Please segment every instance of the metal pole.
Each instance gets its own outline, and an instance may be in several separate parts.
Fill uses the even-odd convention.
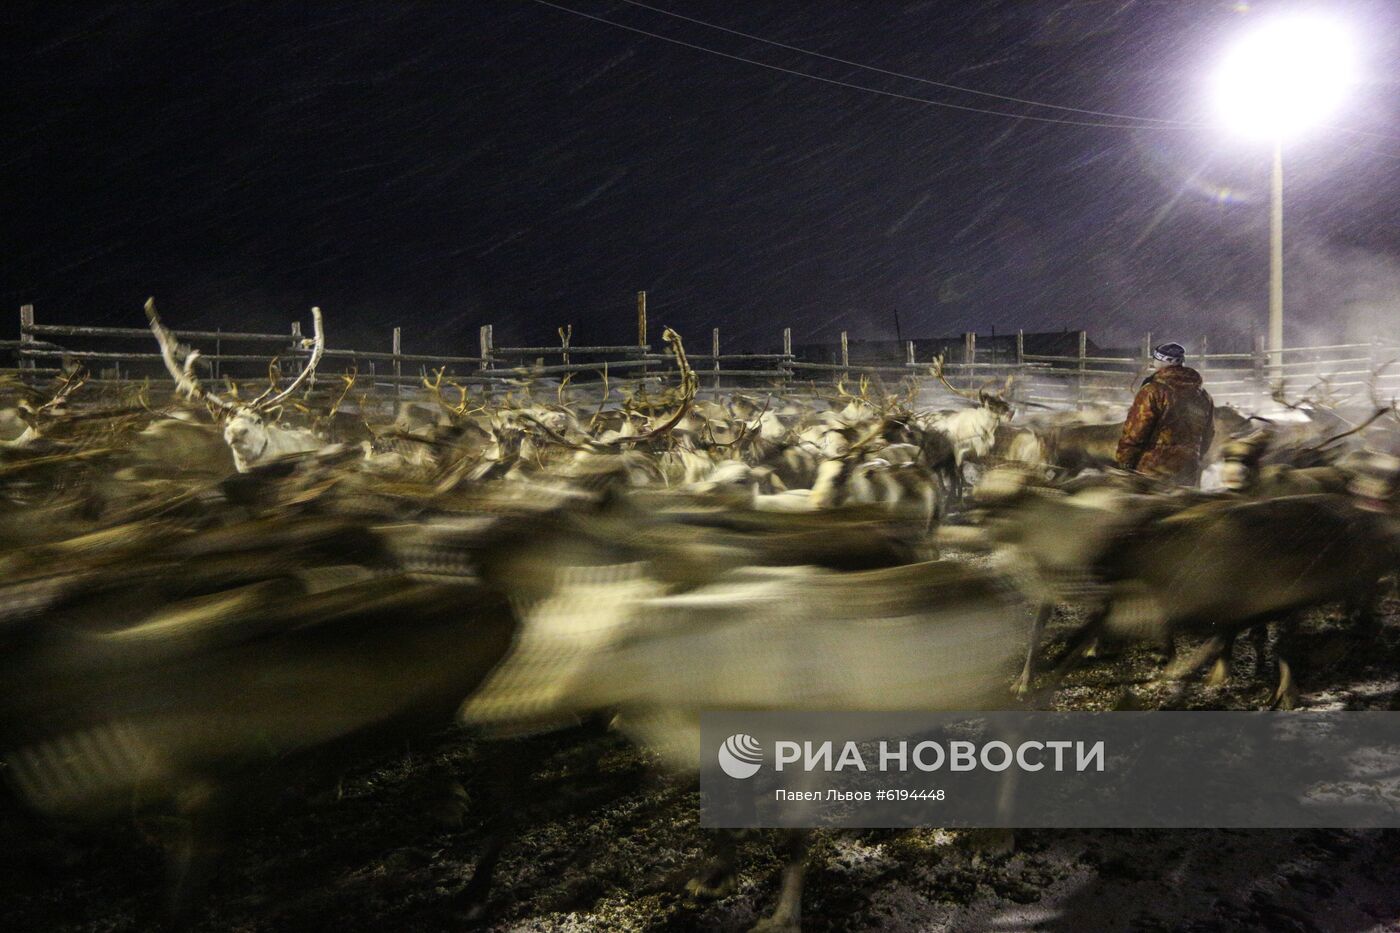
[[[1275,140],[1273,157],[1271,212],[1271,259],[1269,321],[1269,345],[1271,368],[1271,383],[1281,386],[1283,378],[1283,202],[1283,165],[1281,140]]]

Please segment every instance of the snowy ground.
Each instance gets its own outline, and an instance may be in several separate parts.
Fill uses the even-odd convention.
[[[821,837],[812,853],[806,905],[809,930],[981,931],[1044,930],[1400,930],[1400,832],[1284,831],[1029,831],[1018,833],[1011,853],[995,832],[871,831]],[[436,748],[405,748],[347,773],[340,789],[291,779],[282,798],[240,810],[220,870],[191,924],[197,930],[459,930],[467,926],[452,913],[450,898],[469,876],[483,839],[480,801],[497,746],[448,734]],[[778,862],[767,836],[756,835],[744,845],[745,868],[738,892],[717,902],[696,903],[683,894],[683,883],[705,852],[706,834],[698,828],[694,787],[655,776],[646,759],[601,727],[522,740],[537,768],[514,799],[524,834],[504,857],[486,928],[500,931],[741,930],[768,911],[776,891]],[[162,860],[152,840],[161,826],[78,831],[58,842],[11,824],[1,860],[0,928],[12,930],[147,930],[159,918]],[[1400,604],[1390,603],[1383,646],[1357,646],[1329,617],[1315,616],[1294,652],[1306,707],[1400,709]],[[1154,683],[1151,653],[1135,649],[1078,672],[1052,699],[1058,709],[1153,708],[1168,698],[1168,688]],[[1270,687],[1251,678],[1247,645],[1226,688],[1193,687],[1174,702],[1186,708],[1258,708]]]

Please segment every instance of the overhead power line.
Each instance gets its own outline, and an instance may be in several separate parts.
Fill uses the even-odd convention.
[[[752,59],[641,29],[545,0],[532,0],[532,2],[616,28],[701,52],[765,69],[832,85],[886,97],[940,108],[1040,123],[1087,127],[1144,130],[1183,130],[1197,128],[1195,124],[1172,125],[1145,123],[1119,123],[1071,120],[982,108],[892,92],[868,86],[825,77]]]
[[[958,92],[1012,103],[1086,115],[1180,126],[1193,126],[1189,121],[1151,117],[1074,107],[996,93],[894,71],[853,61],[773,40],[656,7],[634,0],[620,0],[625,4],[761,43],[855,68]]]

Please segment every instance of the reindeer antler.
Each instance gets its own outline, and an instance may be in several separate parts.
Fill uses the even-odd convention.
[[[304,382],[312,377],[321,359],[325,349],[325,340],[321,309],[314,306],[311,310],[313,321],[313,340],[311,356],[307,364],[287,388],[269,398],[263,393],[248,406],[257,410],[274,408],[298,391]]]
[[[204,389],[194,372],[194,366],[199,356],[199,351],[181,347],[173,334],[165,328],[157,315],[153,297],[146,301],[145,310],[151,329],[160,347],[163,360],[167,369],[176,382],[177,389],[190,399],[216,405],[225,410],[234,410],[238,405]],[[183,367],[178,361],[182,353],[184,357]]]
[[[1397,361],[1392,359],[1379,366],[1374,370],[1368,383],[1368,395],[1374,409],[1379,412],[1389,411],[1395,418],[1400,419],[1400,408],[1397,408],[1397,402],[1394,396],[1388,404],[1382,402],[1377,395],[1379,380],[1387,369]]]
[[[1297,402],[1291,403],[1286,399],[1284,383],[1281,381],[1272,388],[1270,394],[1272,399],[1279,404],[1290,410],[1299,410],[1305,403],[1315,405],[1315,402],[1310,398],[1306,396],[1302,397]]]
[[[975,401],[980,401],[980,397],[977,393],[958,389],[948,382],[944,373],[944,355],[941,353],[936,356],[932,365],[931,372],[951,393]]]
[[[684,417],[692,405],[699,386],[699,380],[690,366],[679,334],[668,327],[663,330],[662,338],[671,348],[676,358],[681,378],[680,390],[681,400],[677,409],[665,423],[650,432],[631,437],[619,438],[604,446],[619,446],[623,444],[651,440],[668,434]]]
[[[468,391],[466,387],[453,383],[448,384],[456,389],[459,395],[459,402],[455,405],[447,401],[442,392],[442,383],[444,379],[446,366],[435,370],[435,377],[431,382],[425,377],[422,383],[438,403],[455,417],[462,417],[467,413],[469,406]]]
[[[36,410],[35,414],[46,413],[62,405],[75,390],[85,384],[88,378],[86,370],[76,369],[64,375],[62,384],[53,396]]]

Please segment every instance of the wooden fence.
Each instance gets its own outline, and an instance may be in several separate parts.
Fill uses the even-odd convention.
[[[577,384],[606,378],[613,384],[655,382],[674,375],[674,360],[649,342],[645,291],[637,297],[638,343],[607,346],[573,345],[571,328],[559,328],[557,345],[497,346],[491,324],[481,327],[476,355],[410,354],[401,352],[402,329],[394,327],[387,351],[327,347],[320,368],[322,376],[354,369],[365,386],[393,397],[417,397],[425,380],[441,369],[448,379],[490,392],[509,389],[526,380],[572,380]],[[1386,400],[1400,394],[1400,364],[1400,347],[1382,341],[1284,349],[1275,361],[1258,339],[1249,353],[1210,353],[1204,336],[1189,355],[1216,401],[1254,410],[1268,403],[1276,367],[1283,373],[1286,396],[1353,406],[1368,404],[1372,390]],[[964,334],[960,347],[949,348],[944,370],[950,382],[962,389],[992,386],[1014,375],[1013,399],[1049,407],[1078,407],[1092,403],[1126,404],[1150,364],[1151,334],[1134,355],[1090,356],[1087,332],[1080,331],[1076,355],[1026,353],[1024,333],[1017,333],[1012,358],[989,363],[978,351],[976,333]],[[787,392],[824,391],[843,381],[850,391],[863,379],[894,391],[914,380],[922,388],[933,388],[932,359],[916,359],[916,341],[905,341],[903,359],[852,360],[847,333],[842,332],[836,361],[799,360],[793,353],[792,328],[782,328],[780,353],[722,353],[720,329],[713,328],[706,354],[691,335],[686,353],[705,391],[763,387]],[[35,379],[52,376],[73,365],[86,367],[97,384],[169,379],[149,329],[142,327],[96,327],[38,323],[32,305],[20,308],[20,340],[0,341],[0,354],[11,354],[12,367],[0,371]],[[267,379],[272,362],[279,360],[280,378],[291,379],[310,355],[298,321],[284,334],[175,330],[179,339],[199,348],[207,369],[201,376],[218,384]]]

